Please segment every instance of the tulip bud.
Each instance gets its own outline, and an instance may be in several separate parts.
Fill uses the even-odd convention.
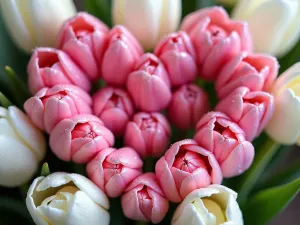
[[[170,35],[166,36],[160,41],[155,49],[155,55],[157,55],[163,63],[169,75],[170,83],[171,81],[172,86],[177,86],[185,84],[191,82],[195,79],[197,75],[196,54],[195,50],[189,37],[186,33],[181,31],[181,32],[169,34]]]
[[[235,90],[229,95],[219,102],[215,109],[217,111],[223,112],[231,118],[235,122],[239,125],[241,129],[245,132],[245,136],[248,141],[251,141],[260,134],[273,115],[274,109],[274,99],[272,95],[266,92],[258,91],[252,92],[246,87],[240,87]]]
[[[141,157],[152,156],[157,157],[161,155],[166,151],[168,146],[171,133],[171,129],[167,120],[162,114],[158,113],[147,113],[142,112],[135,114],[132,121],[128,123],[126,129],[124,137],[124,142],[126,146],[129,146],[136,150]]]
[[[267,126],[266,129],[267,134],[276,141],[280,143],[289,145],[296,144],[300,146],[300,117],[299,119],[300,111],[300,63],[296,63],[290,68],[281,75],[279,77],[273,87],[272,90],[274,94],[275,111],[273,116]]]
[[[252,43],[251,36],[246,23],[231,20],[224,9],[218,6],[214,7],[201,9],[186,16],[182,22],[181,29],[187,32],[190,36],[196,50],[200,76],[205,79],[209,80],[213,80],[217,77],[220,70],[226,63],[230,59],[241,51],[247,51],[251,52],[252,48]]]
[[[42,132],[37,129],[23,112],[14,106],[11,106],[7,108],[0,107],[0,156],[0,186],[11,187],[15,187],[23,184],[30,180],[36,171],[39,163],[44,157],[46,150],[46,144]]]
[[[141,59],[138,62],[134,72],[129,75],[127,83],[127,88],[129,92],[132,97],[136,107],[143,111],[152,112],[161,110],[166,108],[171,98],[170,82],[165,68],[159,59],[153,54],[148,53],[143,55]]]
[[[257,52],[263,52],[278,56],[282,56],[289,52],[299,39],[300,35],[300,26],[296,25],[300,22],[300,1],[278,0],[266,1],[260,0],[256,1],[240,0],[233,12],[233,18],[248,22],[252,36],[254,45],[254,50]]]
[[[196,189],[206,187],[212,184],[221,184],[222,180],[222,173],[218,163],[213,154],[199,146],[194,140],[183,140],[173,144],[169,150],[165,154],[156,164],[155,169],[156,175],[159,182],[166,197],[173,202],[181,202],[188,194]]]
[[[130,72],[133,70],[136,63],[139,59],[143,52],[143,50],[138,42],[135,38],[125,27],[121,26],[115,26],[108,34],[108,45],[104,53],[102,64],[102,76],[104,81],[111,85],[117,86],[121,86],[126,84],[127,78]]]
[[[203,117],[198,123],[196,128],[197,132],[194,138],[198,143],[202,147],[213,153],[219,164],[221,168],[224,177],[231,177],[239,175],[249,168],[252,163],[254,156],[254,148],[251,142],[246,141],[243,130],[235,123],[230,120],[224,113],[218,112],[210,112]]]
[[[189,194],[177,208],[173,216],[171,224],[174,225],[200,225],[222,224],[243,225],[243,219],[241,211],[237,202],[237,193],[230,189],[224,186],[220,185],[211,185],[206,188],[198,189]]]
[[[90,90],[90,83],[87,77],[82,71],[75,63],[65,52],[58,50],[50,48],[36,48],[32,55],[27,68],[28,76],[28,84],[30,92],[33,94],[37,93],[41,88],[47,87],[51,88],[52,87],[59,84],[73,84],[82,88],[83,90],[88,91]]]
[[[173,93],[171,101],[168,108],[168,117],[174,125],[181,129],[186,130],[190,129],[195,127],[195,125],[203,115],[209,111],[209,100],[207,94],[199,87],[193,84],[186,84],[188,85],[183,85],[177,90]]]
[[[151,173],[144,173],[131,182],[131,183],[126,189],[124,194],[121,199],[122,207],[125,216],[129,218],[134,220],[145,221],[150,221],[155,224],[161,222],[165,216],[169,208],[169,204],[162,191],[158,184],[155,174]]]
[[[95,17],[85,12],[81,12],[74,17],[68,20],[61,29],[59,35],[58,39],[59,39],[58,47],[68,53],[73,59],[83,70],[86,73],[90,80],[95,81],[100,75],[99,67],[98,64],[101,64],[104,51],[104,49],[106,46],[106,38],[108,31],[108,27],[103,23]]]
[[[57,123],[61,121],[62,119],[69,118],[78,114],[85,113],[90,114],[92,110],[91,111],[92,100],[90,96],[85,92],[79,88],[73,85],[57,85],[51,88],[44,88],[39,91],[36,95],[30,98],[25,102],[24,107],[25,111],[36,126],[43,130],[46,130],[49,134]]]
[[[94,102],[93,109],[94,115],[98,116],[104,123],[104,125],[114,133],[114,134],[119,136],[123,134],[125,130],[127,122],[130,120],[134,112],[134,107],[132,101],[130,97],[126,91],[122,89],[110,87],[105,87],[94,94],[93,99],[93,104]]]
[[[109,201],[104,193],[91,181],[82,175],[76,174],[70,174],[61,172],[57,172],[44,177],[39,177],[34,180],[27,193],[26,204],[30,214],[36,225],[56,224],[55,225],[61,224],[84,225],[86,224],[91,225],[109,225],[110,217],[108,212],[109,208]]]
[[[86,163],[88,162],[97,155],[97,153],[103,149],[110,147],[114,145],[114,137],[112,133],[104,126],[102,121],[95,116],[86,114],[80,114],[67,119],[64,119],[59,122],[52,131],[50,135],[50,146],[52,150],[61,160],[68,161],[72,161],[76,163]]]
[[[98,153],[96,157],[90,161],[87,165],[87,173],[92,181],[104,191],[108,196],[113,198],[120,196],[129,184],[133,180],[137,177],[142,174],[142,170],[143,162],[133,148],[124,147],[118,150],[113,148],[108,148],[104,149]]]

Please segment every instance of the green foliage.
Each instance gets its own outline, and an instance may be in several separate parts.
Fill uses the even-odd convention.
[[[85,0],[84,2],[84,6],[86,11],[102,20],[103,22],[109,26],[113,25],[112,24],[111,9],[111,1],[109,0]]]

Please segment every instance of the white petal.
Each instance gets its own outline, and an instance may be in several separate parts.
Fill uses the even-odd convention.
[[[237,202],[236,201],[236,197],[230,194],[228,197],[228,199],[226,211],[226,217],[228,221],[232,221],[237,225],[243,225],[243,218],[242,213]]]
[[[276,81],[275,86],[274,84],[273,91],[274,93],[278,92],[285,86],[290,82],[297,77],[300,77],[300,61],[292,66],[282,74],[279,77]]]
[[[0,131],[0,135],[11,137],[11,138],[16,140],[17,141],[21,143],[24,143],[22,139],[19,134],[15,132],[13,128],[9,122],[6,118],[1,118],[0,116],[0,127],[1,127]]]
[[[65,223],[67,212],[64,211],[56,208],[53,208],[49,206],[39,206],[37,209],[38,211],[41,215],[49,224],[58,225],[65,225]]]
[[[181,205],[179,205],[174,214],[171,224],[174,225],[188,225],[186,224],[193,225],[206,225],[206,224],[200,217],[196,209],[191,202],[184,207],[181,207]]]

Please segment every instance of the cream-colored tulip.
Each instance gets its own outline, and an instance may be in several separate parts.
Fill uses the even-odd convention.
[[[108,211],[109,207],[109,203],[108,199],[102,190],[91,181],[82,175],[57,172],[44,177],[39,177],[35,179],[31,185],[27,194],[26,203],[28,209],[34,221],[37,225],[108,225],[110,218]]]
[[[248,22],[253,39],[255,51],[260,52],[269,53],[278,56],[284,55],[298,42],[300,35],[300,0],[240,0],[233,12],[232,17],[235,19],[244,20]]]

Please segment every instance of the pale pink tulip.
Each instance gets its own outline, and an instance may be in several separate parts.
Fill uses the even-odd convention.
[[[167,149],[169,144],[169,140],[171,135],[171,129],[167,120],[162,114],[158,113],[147,113],[142,112],[135,114],[132,121],[128,123],[125,131],[124,140],[125,145],[134,148],[142,157],[151,156],[157,157],[163,154]]]
[[[87,114],[80,114],[73,117],[60,121],[55,127],[52,131],[50,135],[50,146],[55,155],[60,159],[66,161],[72,161],[76,163],[86,163],[93,159],[97,154],[97,153],[106,148],[113,146],[114,142],[114,137],[110,130],[105,127],[100,119],[95,116]]]
[[[75,63],[66,53],[60,50],[55,49],[51,48],[36,48],[33,53],[27,67],[28,77],[28,84],[30,92],[34,94],[44,87],[52,87],[59,84],[73,84],[82,88],[83,90],[88,91],[90,90],[90,83],[86,75]]]
[[[194,190],[208,186],[211,184],[221,184],[222,180],[222,173],[218,163],[213,154],[198,145],[196,141],[188,139],[174,143],[161,159],[156,164],[155,169],[156,175],[159,181],[165,195],[171,202],[180,202],[190,193]]]
[[[164,66],[158,58],[152,54],[148,53],[142,56],[138,62],[134,72],[130,73],[127,83],[127,88],[129,92],[132,97],[136,107],[143,111],[152,112],[161,110],[167,107],[168,104],[171,99],[171,94],[169,78]]]
[[[59,34],[58,41],[58,47],[68,53],[73,59],[82,69],[88,76],[90,80],[95,81],[99,77],[100,73],[100,68],[98,65],[102,63],[102,59],[105,48],[107,43],[107,39],[108,27],[97,18],[89,14],[84,12],[80,12],[75,16],[67,21],[61,29]]]
[[[224,113],[218,112],[210,112],[203,117],[197,124],[197,132],[194,138],[198,143],[202,147],[213,153],[217,160],[221,168],[224,177],[230,177],[239,175],[249,168],[252,163],[254,156],[254,148],[251,142],[249,142],[245,139],[244,132],[238,125],[230,120]]]
[[[151,173],[144,173],[135,179],[126,189],[124,194],[121,199],[122,207],[125,216],[129,218],[134,220],[145,221],[150,221],[155,224],[161,222],[165,216],[169,208],[169,204],[162,191],[159,185],[155,174]]]
[[[98,116],[104,123],[107,128],[111,130],[114,134],[119,136],[123,134],[125,130],[127,122],[129,121],[134,113],[134,107],[132,101],[130,97],[126,91],[122,89],[110,87],[106,87],[99,90],[93,97],[93,109],[94,115]]]
[[[28,99],[24,104],[24,108],[26,112],[34,124],[41,129],[46,131],[50,133],[57,123],[63,119],[72,117],[78,114],[85,113],[89,114],[92,113],[91,107],[92,103],[91,97],[85,92],[81,89],[73,85],[57,85],[51,88],[44,88],[37,92],[36,95]]]
[[[121,86],[126,85],[127,78],[130,72],[132,72],[136,63],[139,59],[143,53],[143,50],[139,43],[133,35],[124,27],[120,25],[116,25],[108,34],[108,45],[104,53],[102,64],[102,76],[106,83],[112,85],[116,85]]]

